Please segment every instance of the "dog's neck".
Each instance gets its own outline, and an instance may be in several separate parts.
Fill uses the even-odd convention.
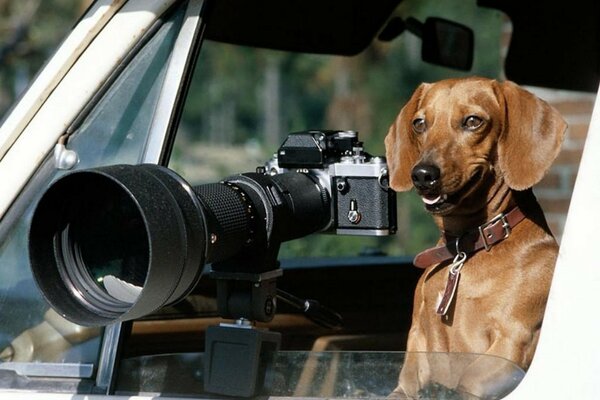
[[[434,215],[434,220],[440,231],[452,236],[458,236],[483,224],[500,214],[508,211],[521,202],[518,195],[499,177],[489,177],[471,198],[486,198],[486,203],[482,202],[478,205],[474,204],[467,199],[463,203],[449,215]],[[536,202],[532,192],[533,202]]]

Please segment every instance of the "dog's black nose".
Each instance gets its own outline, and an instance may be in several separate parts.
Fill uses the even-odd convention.
[[[434,190],[438,188],[440,183],[440,175],[441,173],[439,168],[433,165],[429,164],[417,164],[413,169],[411,175],[412,180],[415,187],[416,188],[421,191],[430,191]]]

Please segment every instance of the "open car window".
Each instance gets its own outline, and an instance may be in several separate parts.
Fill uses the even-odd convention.
[[[402,3],[393,14],[406,19],[410,17],[423,21],[433,13],[469,26],[477,39],[472,69],[467,72],[426,63],[420,60],[421,39],[407,31],[393,41],[375,40],[363,52],[354,56],[338,56],[288,52],[233,45],[207,40],[203,43],[188,97],[170,166],[193,184],[215,182],[230,175],[253,171],[272,157],[289,133],[311,129],[356,130],[366,151],[374,156],[385,156],[384,137],[399,111],[419,83],[460,76],[477,75],[500,79],[501,73],[502,32],[505,26],[501,12],[483,9],[476,10],[469,4],[440,5],[436,2],[407,2]],[[381,238],[334,235],[315,235],[284,243],[280,253],[281,258],[373,255],[412,255],[435,242],[439,234],[416,196],[398,195],[398,231],[396,235]]]
[[[387,43],[376,41],[358,56],[333,56],[291,53],[232,45],[208,40],[203,43],[182,124],[179,131],[170,165],[190,182],[199,183],[215,182],[227,176],[253,170],[267,161],[291,132],[307,129],[337,129],[358,131],[367,151],[375,155],[383,154],[383,138],[398,112],[418,84],[455,76],[476,75],[504,79],[502,64],[510,38],[510,23],[505,15],[493,10],[475,9],[454,3],[441,11],[438,3],[407,1],[398,8],[400,15],[422,19],[436,11],[437,15],[466,24],[474,30],[477,41],[473,69],[465,73],[423,63],[419,58],[419,39],[407,31],[400,39]],[[412,255],[435,244],[439,234],[417,198],[410,193],[398,196],[398,234],[384,238],[349,237],[317,234],[282,244],[280,257],[296,267],[307,268],[321,263],[324,257],[350,256],[360,263],[360,255]],[[595,95],[586,93],[558,91],[530,87],[529,89],[561,110],[571,125],[564,152],[545,180],[534,189],[548,216],[552,231],[560,241],[573,185],[579,159],[567,160],[574,148],[583,149],[583,141],[580,132],[586,132]],[[140,379],[123,377],[121,388],[126,392],[145,390]],[[353,386],[350,380],[339,382],[349,390],[336,392],[340,396],[370,395]],[[378,286],[376,267],[368,265],[365,257],[365,283]],[[330,269],[324,267],[320,284],[328,286]],[[430,398],[445,398],[434,388],[427,388]],[[514,371],[515,387],[524,374],[517,367]],[[153,362],[152,357],[129,360],[147,365]],[[284,396],[299,392],[289,390],[270,394]],[[317,396],[334,396],[333,392],[311,392]],[[411,297],[412,293],[397,291],[397,295]],[[169,365],[177,365],[182,360],[169,359]],[[489,363],[498,367],[504,361]],[[396,376],[386,384],[394,385]],[[317,378],[326,380],[325,372]],[[199,384],[192,379],[190,385]]]

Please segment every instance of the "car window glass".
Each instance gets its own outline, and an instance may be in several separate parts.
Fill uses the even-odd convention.
[[[81,167],[116,164],[125,162],[134,163],[141,161],[145,140],[151,124],[158,95],[165,76],[168,59],[178,31],[178,25],[183,14],[178,14],[179,19],[166,24],[146,46],[143,52],[137,55],[115,84],[104,96],[102,100],[93,110],[70,140],[71,146],[76,146],[81,159]],[[89,132],[95,132],[92,138],[84,137]]]
[[[279,351],[266,369],[264,383],[261,395],[295,398],[354,398],[377,399],[386,398],[396,388],[398,381],[398,372],[404,363],[407,354],[402,352],[337,351]],[[161,393],[176,396],[197,396],[205,393],[203,385],[203,364],[205,360],[202,354],[190,353],[140,357],[124,360],[116,386],[116,395],[136,395],[142,393]],[[422,357],[434,365],[448,370],[448,380],[459,381],[465,366],[482,359],[495,367],[502,368],[510,389],[516,387],[525,374],[523,370],[510,361],[496,356],[466,353],[414,353],[413,357]],[[444,394],[442,385],[431,385],[420,388],[421,399],[459,399],[459,393],[449,390]],[[495,388],[499,393],[492,393],[488,398],[502,398],[506,388]]]
[[[70,342],[59,334],[70,329],[78,330],[48,308],[36,287],[31,276],[27,251],[27,233],[34,204],[50,182],[65,173],[54,168],[54,159],[49,156],[2,222],[6,224],[15,221],[12,227],[2,230],[7,233],[0,240],[0,362],[43,362],[60,363],[67,362],[96,363],[100,338],[98,330],[82,330],[83,334],[69,338]],[[117,163],[136,163],[141,160],[171,51],[183,20],[183,9],[181,8],[167,19],[146,44],[123,69],[75,130],[66,146],[77,153],[80,160],[77,169]],[[58,330],[54,338],[48,335]],[[15,215],[19,209],[22,215]]]

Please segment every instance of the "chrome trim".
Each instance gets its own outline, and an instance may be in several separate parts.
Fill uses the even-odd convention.
[[[337,229],[336,234],[348,235],[363,236],[385,236],[390,235],[389,229]]]
[[[379,179],[383,172],[382,170],[387,167],[386,163],[380,158],[378,157],[370,161],[362,163],[339,162],[330,165],[330,173],[335,176],[364,177],[374,177]]]
[[[113,380],[117,358],[118,347],[122,330],[122,323],[117,323],[106,327],[105,326],[102,344],[98,361],[98,370],[96,376],[96,387],[107,394],[109,394],[112,389],[114,382]]]
[[[94,364],[66,363],[52,363],[6,362],[0,364],[0,370],[11,370],[22,376],[33,377],[71,378],[90,378],[93,376]]]

